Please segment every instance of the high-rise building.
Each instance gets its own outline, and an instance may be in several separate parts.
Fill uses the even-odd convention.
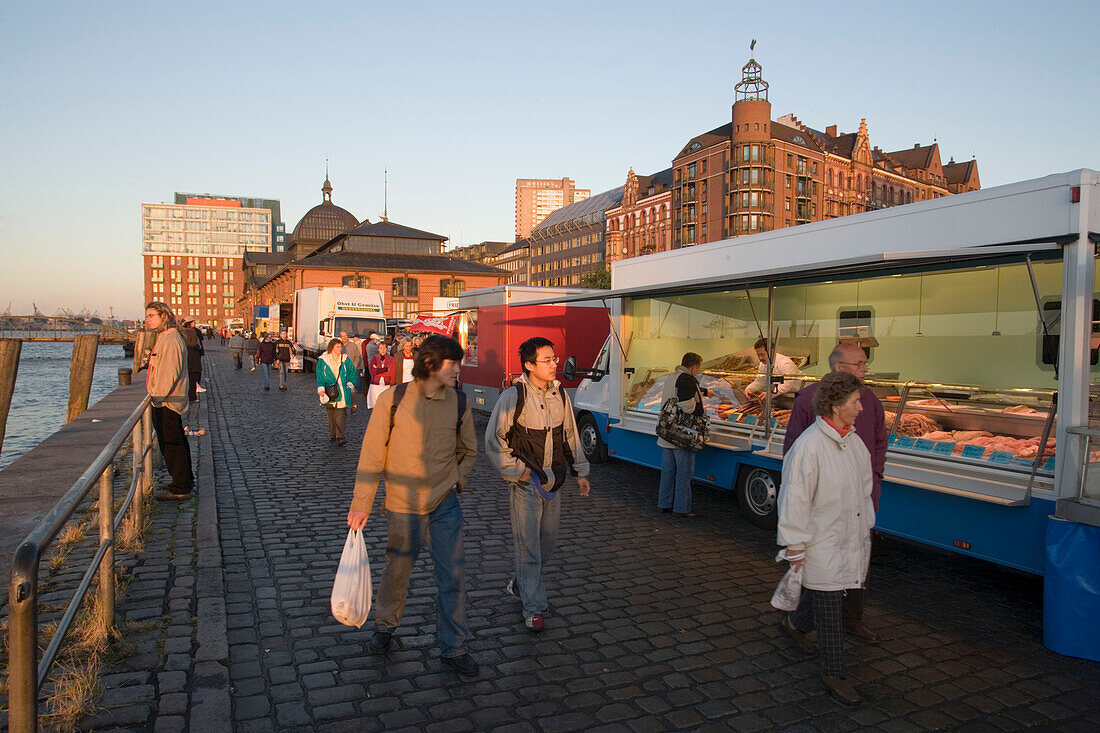
[[[515,241],[524,238],[551,213],[560,208],[588,198],[591,194],[590,189],[577,189],[573,180],[569,178],[559,179],[516,179],[515,215]]]
[[[212,198],[200,203],[186,204],[142,203],[142,251],[144,263],[144,294],[146,302],[157,300],[168,303],[178,317],[190,317],[219,326],[234,318],[237,298],[242,290],[242,260],[245,252],[270,252],[272,223],[270,208],[244,208],[236,198]]]
[[[760,65],[752,58],[742,68],[742,79],[736,86],[731,122],[690,139],[673,161],[672,202],[673,248],[687,246],[959,193],[980,188],[976,161],[942,164],[938,143],[887,152],[871,145],[865,119],[854,133],[839,133],[836,124],[822,130],[812,129],[790,114],[773,121],[767,86]]]
[[[527,240],[529,244],[528,271],[528,284],[538,286],[568,286],[580,284],[582,278],[602,267],[605,259],[605,228],[606,212],[619,207],[623,199],[625,189],[621,186],[563,207],[553,212],[533,230]]]
[[[279,199],[269,199],[263,198],[204,193],[188,193],[176,192],[174,202],[178,204],[203,205],[213,201],[226,200],[239,201],[241,208],[265,208],[271,212],[271,252],[283,252],[286,247],[286,238],[285,225],[281,218],[281,203]]]

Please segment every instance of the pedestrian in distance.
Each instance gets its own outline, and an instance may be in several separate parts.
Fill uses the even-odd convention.
[[[197,394],[202,371],[203,341],[201,334],[195,326],[195,320],[190,318],[183,321],[183,326],[180,332],[187,349],[187,366],[189,381],[188,396],[189,402],[198,402]]]
[[[860,401],[862,408],[855,420],[854,431],[871,454],[872,476],[873,480],[871,499],[877,514],[887,451],[888,436],[882,403],[870,388],[863,384],[860,390]],[[880,642],[880,636],[863,622],[867,591],[866,582],[862,587],[847,589],[844,598],[844,627],[846,632],[863,642],[873,644]],[[818,388],[818,384],[812,384],[799,391],[786,430],[783,448],[784,454],[788,453],[796,440],[815,420],[813,398]],[[841,343],[829,354],[828,361],[831,371],[850,373],[862,382],[868,371],[867,353],[858,345],[851,343]]]
[[[395,367],[396,365],[395,383],[404,383],[412,380],[412,369],[414,362],[415,354],[411,339],[403,339],[398,342],[398,346],[394,351]]]
[[[233,358],[236,370],[241,370],[243,365],[242,359],[244,350],[245,340],[240,331],[235,330],[227,343]]]
[[[263,387],[264,391],[270,391],[270,379],[271,371],[276,359],[276,349],[275,344],[268,334],[264,333],[258,347],[256,358],[257,363],[261,369],[263,377]]]
[[[379,341],[376,354],[372,356],[368,365],[370,376],[370,385],[367,397],[367,409],[373,409],[381,393],[396,382],[395,376],[396,368],[394,358],[388,354],[388,350],[385,341]]]
[[[357,332],[350,335],[350,340],[346,345],[345,349],[355,365],[357,377],[356,383],[357,393],[365,395],[367,386],[365,378],[366,370],[366,360],[363,354],[363,340]]]
[[[555,550],[562,502],[558,492],[571,472],[576,477],[580,496],[590,494],[589,465],[580,446],[574,414],[568,396],[556,378],[558,360],[552,341],[537,336],[522,343],[518,352],[523,373],[499,398],[490,417],[485,436],[487,454],[496,469],[509,484],[511,521],[514,544],[515,570],[506,587],[507,593],[520,597],[525,628],[537,632],[543,630],[549,606],[541,571]]]
[[[157,435],[160,451],[172,479],[166,490],[157,494],[159,500],[181,500],[190,498],[194,482],[189,446],[181,418],[188,408],[187,350],[170,307],[162,302],[154,301],[147,304],[145,312],[145,327],[157,334],[149,356],[146,386],[152,405],[152,424]]]
[[[467,649],[471,634],[465,619],[464,552],[462,534],[463,516],[458,496],[476,459],[477,445],[472,414],[462,394],[453,389],[464,350],[457,341],[443,336],[431,336],[417,354],[413,382],[384,390],[368,423],[357,468],[354,496],[346,522],[354,529],[362,529],[369,517],[382,476],[386,482],[384,506],[388,533],[386,561],[375,603],[375,630],[367,646],[376,655],[387,652],[403,615],[411,572],[424,541],[429,543],[437,591],[436,614],[442,663],[463,676],[477,676],[479,667]]]
[[[802,594],[797,610],[781,618],[780,627],[805,653],[820,653],[824,685],[840,703],[858,706],[863,700],[846,674],[844,659],[843,598],[846,590],[864,587],[870,556],[870,534],[876,518],[871,496],[873,483],[871,454],[853,428],[861,409],[861,382],[852,374],[833,371],[822,378],[813,398],[815,422],[803,431],[784,458],[778,512],[777,543],[782,546],[793,570],[802,570]],[[816,646],[810,634],[816,630]]]
[[[695,452],[678,447],[658,436],[657,444],[662,450],[662,466],[658,498],[658,508],[665,513],[672,512],[681,517],[694,518],[702,515],[692,510],[692,482],[694,474]],[[701,370],[702,356],[693,352],[688,352],[683,355],[680,366],[666,379],[661,400],[661,405],[674,396],[681,409],[697,416],[705,414],[701,398],[709,395],[709,391],[699,386],[698,377]]]
[[[347,331],[340,331],[340,337],[344,346],[343,351],[346,356],[351,360],[355,376],[354,382],[355,386],[351,397],[352,401],[351,410],[352,415],[357,410],[358,400],[358,395],[361,391],[364,362],[361,347],[353,340],[349,336]]]
[[[259,342],[255,332],[250,332],[246,334],[244,346],[247,361],[250,365],[250,371],[256,371],[256,356],[259,346]]]
[[[287,378],[289,367],[293,354],[294,345],[292,341],[288,339],[286,329],[279,330],[278,338],[274,342],[279,373],[279,387],[280,391],[287,391]]]
[[[343,352],[343,342],[338,338],[334,338],[329,343],[324,354],[317,360],[316,373],[317,391],[322,405],[326,407],[331,441],[337,442],[340,447],[346,444],[346,408],[351,403],[354,387],[354,374],[350,359]]]
[[[380,335],[376,332],[370,330],[368,333],[367,340],[364,342],[363,349],[364,364],[369,364],[371,358],[378,353],[378,344],[381,339]]]

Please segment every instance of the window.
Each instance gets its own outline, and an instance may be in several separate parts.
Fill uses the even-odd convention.
[[[792,176],[788,173],[785,178],[785,187],[789,189],[792,187]],[[790,157],[789,155],[788,158]]]
[[[456,297],[466,289],[466,285],[464,280],[454,279],[444,279],[440,281],[440,297]]]
[[[791,207],[791,198],[786,196],[785,201],[785,209],[786,211],[790,211]]]

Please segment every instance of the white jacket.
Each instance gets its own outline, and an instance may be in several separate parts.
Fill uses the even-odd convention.
[[[853,429],[843,437],[819,416],[802,434],[784,457],[780,495],[777,542],[793,551],[804,550],[803,586],[814,590],[833,591],[864,586],[870,558],[870,533],[876,519],[871,498],[872,476],[870,453]]]

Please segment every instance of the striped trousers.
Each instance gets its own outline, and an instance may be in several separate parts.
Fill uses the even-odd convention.
[[[798,608],[790,614],[789,620],[793,627],[805,633],[817,630],[817,645],[824,672],[828,676],[843,677],[845,673],[843,653],[844,647],[843,614],[845,591],[823,591],[803,588],[800,602]]]

